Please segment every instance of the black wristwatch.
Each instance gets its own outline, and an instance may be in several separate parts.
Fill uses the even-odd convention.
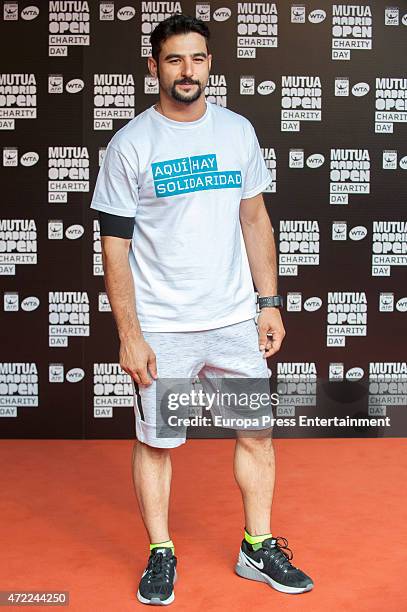
[[[276,296],[258,297],[258,305],[260,310],[263,308],[267,307],[271,307],[280,308],[283,306],[283,297],[280,295],[274,295]]]

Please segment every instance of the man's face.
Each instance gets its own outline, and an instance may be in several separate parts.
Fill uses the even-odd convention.
[[[159,58],[159,66],[152,60],[150,64],[150,71],[159,78],[160,90],[176,101],[187,105],[197,100],[204,92],[208,79],[212,57],[207,51],[205,38],[196,32],[172,36],[163,43]]]

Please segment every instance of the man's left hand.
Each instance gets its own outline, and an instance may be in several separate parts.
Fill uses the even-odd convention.
[[[276,353],[280,348],[286,332],[283,325],[280,312],[278,308],[272,307],[268,308],[266,307],[260,311],[257,322],[259,337],[259,348],[263,353],[263,358],[266,358]]]

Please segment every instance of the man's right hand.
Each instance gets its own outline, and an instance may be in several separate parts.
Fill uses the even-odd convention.
[[[120,347],[120,367],[133,378],[137,384],[141,384],[149,386],[153,382],[148,375],[148,371],[155,380],[158,377],[157,372],[156,355],[148,343],[141,337],[131,339],[127,338],[121,340]]]

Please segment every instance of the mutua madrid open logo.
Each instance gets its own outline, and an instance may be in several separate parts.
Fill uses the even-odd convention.
[[[38,373],[36,364],[32,362],[26,362],[4,363],[0,363],[0,417],[17,417],[17,408],[22,407],[38,407]]]
[[[94,130],[109,130],[113,129],[113,119],[125,120],[127,121],[135,117],[135,89],[134,78],[132,74],[94,74]]]
[[[68,52],[68,46],[88,46],[90,43],[90,14],[88,2],[77,0],[51,0],[49,3],[49,56],[67,56]]]
[[[48,148],[48,199],[49,203],[67,203],[67,196],[68,192],[89,192],[89,155],[87,147],[73,146],[57,146]]]
[[[349,195],[368,195],[370,192],[370,157],[367,149],[331,149],[330,178],[330,204],[334,204],[345,205],[349,203]]]
[[[269,48],[278,46],[278,13],[276,3],[262,2],[244,2],[237,5],[237,58],[256,58],[256,48]]]
[[[393,133],[393,129],[394,123],[407,123],[407,78],[380,77],[376,79],[375,122],[375,132],[380,133]]]
[[[0,74],[0,129],[15,129],[15,119],[35,119],[37,116],[37,88],[35,75],[31,73],[26,73],[22,74]]]
[[[89,300],[87,292],[78,291],[57,291],[53,292],[49,292],[49,346],[54,347],[68,347],[68,337],[73,336],[89,336],[90,323]]]
[[[356,5],[334,4],[332,7],[332,52],[331,59],[336,60],[350,60],[352,50],[372,50],[372,15],[370,6],[366,5]]]
[[[317,371],[315,362],[277,362],[277,390],[279,397],[279,402],[276,408],[276,412],[277,416],[295,416],[295,406],[306,407],[315,406],[316,400]]]
[[[407,266],[407,221],[373,221],[372,234],[372,276],[390,276],[392,266]]]
[[[407,362],[369,362],[369,415],[381,416],[385,416],[388,407],[397,406],[403,406],[405,411],[407,404]]]
[[[283,75],[281,78],[281,131],[300,131],[301,121],[321,121],[322,115],[322,90],[320,76],[299,76]]]
[[[365,292],[328,292],[327,319],[327,346],[345,346],[345,340],[346,336],[366,336],[367,332],[367,300]]]
[[[319,226],[317,220],[280,220],[279,245],[279,274],[286,276],[294,276],[298,275],[298,267],[302,265],[319,265]]]
[[[0,275],[15,275],[16,271],[15,266],[21,264],[37,264],[37,231],[34,219],[0,219]]]
[[[94,363],[94,417],[107,417],[111,418],[113,415],[113,408],[118,407],[129,407],[134,405],[134,390],[130,376],[122,370],[118,363]]]

